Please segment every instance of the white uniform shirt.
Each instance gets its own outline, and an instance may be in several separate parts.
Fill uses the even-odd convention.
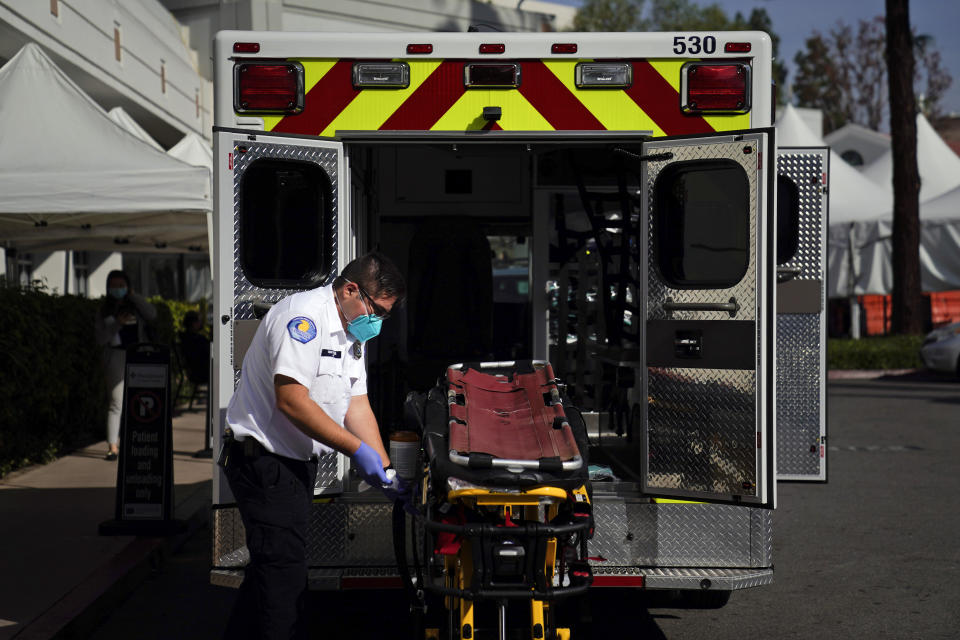
[[[274,376],[280,374],[291,378],[308,389],[310,397],[338,424],[342,425],[352,396],[367,394],[364,354],[359,359],[354,356],[354,342],[343,329],[338,315],[332,285],[293,294],[274,305],[262,321],[244,358],[240,383],[229,404],[226,421],[236,438],[254,437],[270,452],[296,459],[307,460],[312,454],[332,451],[327,446],[315,441],[297,428],[276,407]]]

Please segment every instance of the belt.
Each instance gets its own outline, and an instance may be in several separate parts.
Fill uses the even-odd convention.
[[[290,460],[298,460],[292,458],[271,452],[264,447],[258,440],[250,436],[240,439],[229,439],[230,454],[251,459],[255,459],[265,455]],[[318,457],[313,453],[306,462],[318,462]]]

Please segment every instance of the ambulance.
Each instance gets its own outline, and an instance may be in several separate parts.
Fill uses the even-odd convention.
[[[736,590],[772,583],[777,481],[826,482],[825,358],[825,241],[828,169],[826,149],[775,147],[771,39],[763,32],[560,33],[309,33],[223,31],[215,39],[214,376],[211,395],[216,451],[246,350],[260,320],[273,303],[296,291],[328,284],[351,259],[375,248],[390,256],[406,274],[409,298],[366,349],[369,395],[385,440],[406,428],[405,399],[432,388],[451,362],[549,361],[566,398],[583,412],[588,438],[594,536],[587,542],[593,590],[613,587],[671,591],[719,607]],[[402,582],[393,547],[390,503],[360,489],[346,457],[333,453],[320,458],[308,545],[309,582],[312,589],[397,588]],[[214,467],[212,583],[237,587],[248,559],[241,519],[220,467]]]

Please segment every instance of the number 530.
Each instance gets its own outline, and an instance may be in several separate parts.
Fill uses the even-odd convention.
[[[716,49],[716,40],[714,36],[706,36],[701,38],[700,36],[675,36],[673,42],[673,52],[677,54],[690,54],[694,55],[702,53],[713,54]]]

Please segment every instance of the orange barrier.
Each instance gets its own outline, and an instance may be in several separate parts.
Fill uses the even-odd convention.
[[[960,321],[960,291],[954,291],[938,292],[929,294],[932,326],[936,327]]]

